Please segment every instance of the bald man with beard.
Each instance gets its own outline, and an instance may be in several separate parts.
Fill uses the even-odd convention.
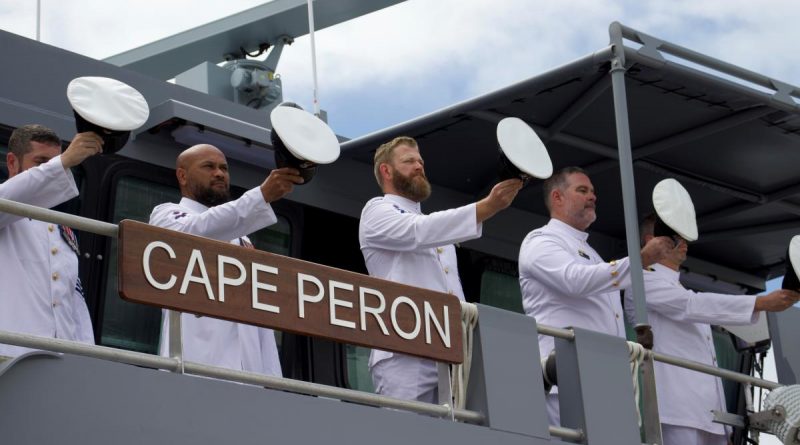
[[[370,275],[404,284],[452,294],[464,301],[464,296],[458,273],[455,249],[452,244],[480,237],[483,222],[509,206],[523,185],[519,179],[506,180],[495,185],[487,197],[475,203],[426,215],[421,212],[420,203],[429,197],[431,188],[424,171],[424,163],[415,140],[405,136],[394,139],[377,149],[374,160],[374,175],[385,196],[374,198],[367,203],[362,212],[359,229],[359,243]],[[402,399],[438,403],[438,374],[435,362],[410,356],[373,349],[368,363],[376,393]]]
[[[230,201],[228,166],[225,155],[213,145],[201,144],[186,149],[177,157],[176,174],[182,198],[179,203],[164,203],[153,209],[149,224],[253,248],[246,235],[276,223],[277,217],[269,204],[290,193],[294,185],[304,182],[297,170],[291,168],[273,169],[261,185],[246,192],[238,199]],[[184,360],[233,369],[275,376],[282,376],[273,330],[212,318],[181,314],[181,326]],[[159,353],[169,357],[169,316],[165,309],[163,318]]]

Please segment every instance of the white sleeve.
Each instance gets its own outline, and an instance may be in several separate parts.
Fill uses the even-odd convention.
[[[62,203],[78,195],[78,190],[71,172],[64,168],[59,155],[45,163],[22,172],[0,184],[0,198],[7,199],[44,208],[50,208]],[[0,212],[0,229],[23,218],[9,213]]]
[[[230,240],[241,237],[271,225],[277,222],[277,218],[270,205],[265,202],[259,188],[255,188],[248,191],[237,200],[213,207],[202,213],[188,213],[179,204],[168,203],[157,206],[151,214],[149,223],[157,226],[219,240]]]
[[[756,321],[758,315],[753,312],[756,296],[746,295],[730,295],[704,292],[698,293],[687,289],[674,283],[661,279],[653,273],[645,273],[645,284],[647,309],[658,313],[670,319],[683,322],[713,324],[750,324]]]
[[[475,204],[424,215],[414,214],[397,209],[391,203],[384,201],[379,202],[369,203],[362,213],[360,227],[362,248],[370,247],[398,251],[410,251],[452,244],[480,237],[483,225],[477,223]]]
[[[630,281],[630,273],[629,262],[627,258],[599,264],[582,264],[558,241],[548,236],[538,236],[522,244],[520,255],[520,270],[525,270],[532,278],[553,289],[557,290],[558,294],[570,297],[581,298],[618,290],[629,286]]]

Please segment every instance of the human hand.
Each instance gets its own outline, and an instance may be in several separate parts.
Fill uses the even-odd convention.
[[[757,297],[753,312],[761,311],[774,312],[780,312],[792,306],[800,300],[800,293],[790,290],[780,289],[769,293],[769,294]]]
[[[665,258],[666,258],[670,251],[675,248],[675,242],[668,237],[661,236],[650,239],[642,249],[641,254],[643,268],[659,262]]]
[[[477,222],[480,223],[493,216],[500,211],[510,206],[516,196],[523,186],[523,181],[519,179],[508,179],[497,184],[493,187],[488,196],[477,203]]]
[[[287,168],[276,169],[272,170],[269,175],[260,187],[265,202],[269,203],[277,200],[283,197],[292,191],[294,184],[302,184],[304,181],[297,169],[285,167]]]
[[[78,165],[84,161],[88,157],[96,154],[102,152],[102,148],[104,141],[94,132],[77,133],[68,147],[61,155],[62,165],[66,168],[70,168]]]

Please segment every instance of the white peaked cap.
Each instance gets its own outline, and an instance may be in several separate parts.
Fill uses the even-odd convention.
[[[789,247],[789,257],[788,259],[797,277],[800,277],[800,235],[796,235],[791,239]]]
[[[149,107],[144,97],[134,88],[122,82],[107,77],[79,77],[71,81],[67,88],[67,97],[73,109],[83,118],[91,123],[108,130],[115,131],[130,131],[141,127],[149,117]]]
[[[337,137],[327,124],[312,114],[297,108],[289,106],[279,106],[274,108],[270,115],[272,127],[291,154],[299,159],[312,162],[316,164],[330,164],[338,159],[340,152],[340,146]]]
[[[524,173],[540,179],[549,178],[553,172],[553,166],[546,148],[544,144],[533,129],[522,120],[515,117],[506,117],[497,124],[497,139],[503,153],[512,164]]]
[[[652,196],[653,204],[656,212],[658,216],[665,224],[679,235],[688,241],[694,241],[698,239],[698,233],[695,210],[691,197],[684,187],[675,179],[668,178],[661,181],[655,186]]]

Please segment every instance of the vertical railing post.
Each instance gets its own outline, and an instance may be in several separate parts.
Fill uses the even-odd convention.
[[[181,311],[166,310],[169,323],[169,356],[177,360],[180,364],[175,372],[183,374],[184,372],[182,346]]]
[[[633,168],[625,79],[625,55],[621,25],[615,21],[609,28],[610,42],[613,46],[610,72],[612,87],[619,158],[619,165],[622,190],[624,217],[626,233],[626,243],[631,271],[631,290],[634,304],[635,318],[635,331],[640,335],[653,341],[651,328],[648,323],[644,286],[642,261],[640,253],[640,236],[638,228],[638,216]],[[643,396],[644,415],[643,422],[647,440],[651,443],[661,443],[660,421],[658,411],[652,360],[646,360],[642,366],[644,387]]]

